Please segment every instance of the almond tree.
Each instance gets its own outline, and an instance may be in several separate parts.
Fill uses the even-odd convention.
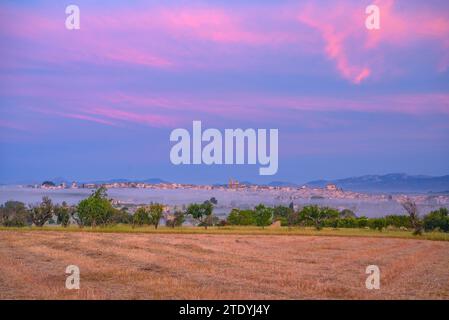
[[[149,215],[151,223],[155,226],[155,230],[156,228],[157,230],[161,217],[162,219],[164,206],[161,204],[155,203],[157,204],[151,204],[149,208]]]

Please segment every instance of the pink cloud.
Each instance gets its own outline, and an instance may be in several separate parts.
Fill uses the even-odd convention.
[[[402,48],[428,40],[432,41],[444,51],[437,67],[441,71],[446,70],[449,65],[449,15],[445,10],[439,11],[432,7],[424,9],[412,5],[408,8],[406,3],[401,10],[395,8],[396,0],[378,0],[373,2],[380,7],[381,30],[368,31],[363,24],[366,17],[364,10],[364,4],[358,3],[344,3],[340,2],[330,5],[324,5],[318,2],[308,2],[299,10],[298,21],[318,31],[325,43],[324,52],[329,59],[335,62],[336,68],[342,77],[358,85],[372,75],[374,69],[385,69],[386,67],[375,63],[373,56],[380,56],[379,51],[374,50],[383,44],[387,44],[392,48]]]
[[[112,6],[102,10],[91,8],[84,10],[81,31],[67,32],[59,14],[54,11],[34,10],[3,5],[0,17],[2,21],[1,36],[9,38],[25,39],[33,50],[29,52],[13,45],[5,47],[0,64],[4,68],[22,63],[26,66],[34,66],[38,62],[71,65],[75,62],[114,65],[126,64],[167,70],[195,69],[243,69],[255,64],[259,68],[267,68],[266,60],[253,60],[253,50],[289,56],[309,57],[320,52],[333,63],[337,72],[342,78],[359,85],[371,77],[375,79],[385,70],[392,72],[396,65],[386,65],[381,53],[375,50],[384,44],[394,49],[409,46],[421,41],[431,41],[440,53],[436,67],[442,72],[449,66],[449,23],[448,14],[431,6],[426,10],[413,6],[404,10],[396,8],[394,0],[377,0],[381,10],[381,30],[373,32],[364,29],[365,5],[357,1],[351,2],[324,3],[320,1],[308,1],[300,5],[290,3],[276,6],[264,4],[237,6],[232,10],[223,5],[205,4],[187,7],[179,5],[167,6],[150,6],[146,4],[129,9]],[[280,68],[274,58],[269,61]]]
[[[174,126],[176,122],[175,117],[164,116],[153,114],[145,114],[128,111],[120,110],[108,107],[95,107],[84,111],[87,113],[104,117],[110,119],[148,125],[152,127],[169,127]]]
[[[10,121],[2,119],[0,119],[0,127],[22,131],[27,131],[27,127],[19,123],[17,123]]]
[[[363,17],[363,11],[350,5],[339,3],[334,6],[326,7],[320,6],[315,3],[307,3],[300,11],[298,18],[300,22],[318,31],[325,43],[324,52],[329,59],[335,62],[337,69],[341,76],[355,84],[359,84],[371,74],[371,69],[366,61],[362,64],[357,64],[351,61],[348,53],[357,48],[357,44],[353,38],[356,37],[359,30],[364,28]]]
[[[58,115],[67,118],[82,120],[93,122],[110,126],[117,126],[117,124],[113,122],[102,119],[89,116],[83,114],[69,113],[58,112],[53,114]]]

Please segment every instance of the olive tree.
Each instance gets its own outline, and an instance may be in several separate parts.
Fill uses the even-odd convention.
[[[0,206],[0,225],[8,227],[22,227],[30,223],[30,217],[26,207],[24,203],[17,201],[8,201]]]
[[[31,220],[34,225],[38,227],[42,227],[50,218],[52,218],[54,211],[54,207],[52,202],[50,198],[46,196],[44,196],[41,203],[37,205],[30,205],[30,210],[29,208],[30,216]]]

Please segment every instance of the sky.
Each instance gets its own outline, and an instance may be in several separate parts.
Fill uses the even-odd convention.
[[[120,178],[143,179],[155,177],[174,182],[209,183],[225,182],[232,178],[260,183],[275,181],[304,182],[317,179],[334,179],[352,176],[398,172],[429,175],[449,175],[449,1],[396,0],[342,1],[128,1],[122,0],[94,1],[7,1],[0,2],[0,183],[15,183],[63,177],[69,180],[86,181]],[[275,128],[279,130],[279,169],[275,176],[259,176],[259,165],[173,165],[170,161],[170,132],[176,128],[192,130],[193,120],[201,120],[204,128]],[[380,30],[368,30],[365,26],[365,6],[376,3],[380,10]],[[80,30],[67,30],[65,7],[71,3],[80,7]]]

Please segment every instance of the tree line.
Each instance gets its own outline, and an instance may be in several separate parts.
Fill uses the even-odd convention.
[[[249,210],[233,209],[226,219],[220,219],[213,213],[217,200],[212,198],[201,203],[190,204],[185,210],[177,210],[171,214],[166,212],[164,205],[157,203],[139,207],[132,215],[127,208],[118,209],[113,206],[111,200],[107,196],[107,188],[99,187],[89,197],[81,201],[75,206],[71,206],[64,202],[60,204],[53,204],[50,198],[44,196],[39,204],[25,206],[23,202],[9,201],[0,206],[0,225],[8,227],[19,227],[35,225],[41,227],[48,223],[56,223],[64,227],[74,222],[81,227],[88,226],[93,227],[120,224],[128,224],[134,226],[152,225],[157,229],[163,217],[167,226],[173,228],[182,226],[188,216],[193,219],[201,227],[234,225],[239,226],[258,226],[263,228],[278,220],[282,226],[295,227],[313,227],[318,230],[326,227],[337,228],[365,228],[381,230],[389,228],[412,230],[414,234],[420,234],[424,231],[436,231],[449,232],[449,218],[448,209],[441,208],[420,217],[415,203],[408,200],[402,204],[408,215],[389,215],[379,218],[358,217],[354,212],[348,209],[338,210],[334,208],[308,205],[296,210],[292,202],[289,206],[281,206],[270,207],[260,204]]]
[[[407,213],[406,215],[389,215],[377,218],[370,218],[363,216],[359,217],[352,211],[348,209],[339,210],[329,207],[321,207],[317,205],[308,205],[296,210],[295,210],[292,202],[289,206],[277,206],[273,208],[266,207],[263,205],[256,206],[253,210],[247,210],[233,209],[227,218],[226,222],[231,225],[254,226],[267,226],[271,224],[275,221],[280,221],[281,225],[291,227],[297,226],[302,227],[313,227],[317,230],[327,227],[336,228],[364,228],[375,229],[381,231],[389,228],[407,230],[412,230],[414,234],[418,235],[424,232],[435,231],[449,232],[449,213],[447,208],[442,208],[430,212],[422,217],[419,216],[417,206],[413,201],[407,200],[401,204]]]

